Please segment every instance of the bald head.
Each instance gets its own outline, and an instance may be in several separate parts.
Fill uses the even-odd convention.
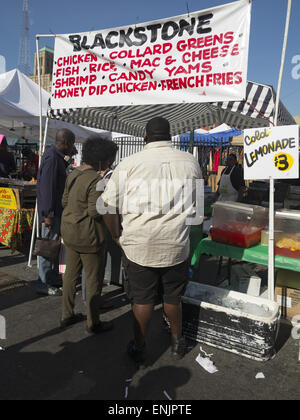
[[[171,140],[170,127],[169,121],[166,119],[162,117],[154,117],[147,123],[146,128],[146,139],[145,137],[146,142],[167,141]]]
[[[60,151],[66,155],[70,155],[73,149],[75,141],[75,136],[73,132],[67,129],[61,129],[57,131],[56,136],[56,148]]]

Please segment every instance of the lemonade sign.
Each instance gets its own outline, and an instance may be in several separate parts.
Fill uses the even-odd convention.
[[[0,208],[13,209],[17,209],[17,204],[16,199],[14,193],[12,189],[5,188],[1,188],[0,186]]]
[[[265,128],[248,129],[244,131],[244,177],[248,180],[283,179],[294,179],[299,178],[299,128],[296,124],[292,126],[280,126]]]

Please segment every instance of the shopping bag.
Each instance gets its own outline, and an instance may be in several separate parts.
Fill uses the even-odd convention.
[[[61,243],[61,238],[54,240],[51,236],[51,230],[46,238],[37,238],[36,241],[34,251],[34,255],[43,257],[48,260],[53,261],[58,261],[60,251]]]

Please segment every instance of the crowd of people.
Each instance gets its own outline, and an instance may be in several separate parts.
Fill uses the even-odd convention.
[[[100,312],[104,305],[101,297],[108,250],[114,249],[115,253],[120,256],[125,274],[124,287],[132,306],[133,320],[133,339],[129,342],[127,350],[130,357],[140,364],[145,358],[147,330],[156,304],[163,303],[164,313],[169,322],[172,336],[171,353],[175,359],[183,358],[186,350],[186,343],[182,336],[182,319],[181,298],[185,292],[188,279],[189,261],[189,237],[190,227],[186,220],[192,215],[187,211],[172,211],[180,190],[184,187],[187,180],[201,180],[202,176],[198,161],[190,154],[172,148],[169,122],[160,116],[149,121],[146,127],[145,146],[143,151],[126,158],[112,171],[118,150],[115,143],[98,135],[92,136],[84,143],[82,151],[82,165],[75,168],[72,164],[77,153],[73,131],[62,129],[57,132],[55,144],[46,149],[39,166],[38,156],[29,149],[24,150],[24,180],[37,179],[37,204],[42,238],[61,242],[61,262],[38,255],[38,277],[36,290],[39,295],[62,296],[61,328],[65,329],[86,319],[88,333],[97,334],[113,329],[113,323],[100,320]],[[218,190],[219,200],[239,201],[245,187],[242,169],[232,153],[228,158],[227,166],[221,176]],[[0,177],[7,177],[15,174],[16,166],[13,155],[9,152],[6,137],[0,135]],[[153,188],[163,196],[157,208],[157,194],[146,196],[144,185],[149,186],[154,179],[170,185],[175,179],[177,184],[163,194],[157,184]],[[75,301],[77,286],[83,280],[87,316],[75,312]],[[129,207],[135,203],[134,209]]]
[[[185,292],[188,279],[189,261],[189,237],[190,227],[186,220],[191,216],[187,210],[172,211],[180,190],[185,186],[186,180],[197,180],[202,179],[199,163],[192,155],[172,148],[169,122],[160,116],[149,121],[146,127],[145,146],[143,151],[126,158],[112,171],[118,150],[116,143],[97,135],[90,137],[84,144],[82,150],[82,165],[75,168],[72,164],[77,151],[75,145],[75,135],[69,129],[62,129],[57,132],[55,144],[46,149],[39,166],[38,156],[29,149],[24,150],[24,179],[37,178],[37,204],[42,238],[61,242],[63,259],[61,263],[64,269],[60,270],[59,261],[38,256],[38,277],[36,290],[39,295],[62,296],[61,328],[65,329],[86,319],[88,333],[97,334],[113,329],[113,323],[100,320],[101,309],[106,306],[101,297],[108,250],[114,249],[121,259],[125,274],[124,287],[132,306],[133,320],[133,338],[128,345],[128,355],[140,364],[145,358],[147,330],[156,304],[162,303],[164,312],[170,324],[172,339],[172,356],[177,359],[185,356],[186,344],[182,336],[181,298]],[[244,186],[242,171],[234,155],[230,155],[219,184],[219,199],[237,201],[242,193]],[[0,177],[12,176],[16,170],[15,157],[9,152],[6,137],[0,135]],[[170,185],[176,179],[176,187],[166,189],[157,208],[157,196],[147,196],[144,184],[149,186],[154,179]],[[75,312],[75,300],[77,287],[84,277],[86,316]],[[160,191],[158,185],[153,188]]]
[[[57,132],[56,143],[46,150],[42,158],[37,181],[38,210],[42,228],[42,237],[56,240],[61,236],[65,245],[66,267],[61,288],[58,263],[39,257],[39,277],[37,283],[37,294],[62,297],[61,329],[68,328],[84,319],[83,315],[75,312],[76,287],[84,271],[86,286],[87,330],[90,334],[102,333],[113,329],[113,323],[100,320],[101,297],[106,259],[107,246],[112,243],[120,249],[125,275],[124,288],[131,303],[133,316],[133,339],[129,342],[127,350],[129,356],[137,363],[144,362],[146,351],[146,335],[155,305],[162,302],[165,315],[169,320],[172,338],[171,353],[176,360],[182,358],[186,351],[186,344],[182,334],[182,319],[181,298],[185,292],[188,279],[189,260],[189,235],[190,227],[187,222],[189,212],[162,211],[161,207],[146,211],[144,205],[152,205],[143,188],[137,188],[144,183],[150,183],[154,178],[169,183],[176,179],[178,187],[169,189],[168,204],[176,202],[177,188],[181,189],[187,180],[198,180],[202,178],[199,163],[192,155],[172,148],[169,122],[160,116],[149,121],[146,127],[145,147],[143,151],[126,158],[112,171],[118,148],[115,143],[98,136],[90,137],[82,146],[82,166],[76,168],[67,176],[66,169],[68,159],[74,152],[75,136],[71,131],[64,129]],[[124,201],[130,204],[139,203],[140,210],[125,209]]]

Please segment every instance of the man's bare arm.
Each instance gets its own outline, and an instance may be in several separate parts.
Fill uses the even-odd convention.
[[[118,243],[119,245],[119,239],[121,235],[120,222],[119,216],[118,213],[116,214],[107,214],[103,215],[103,219],[114,241]]]

